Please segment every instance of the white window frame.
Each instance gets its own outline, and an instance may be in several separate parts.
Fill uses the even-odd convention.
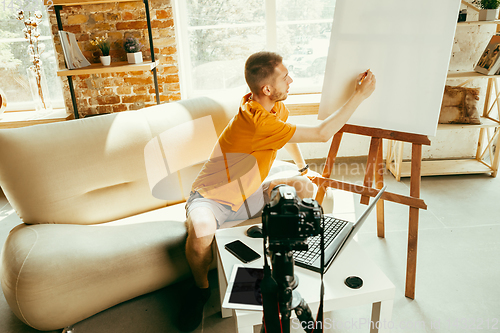
[[[173,0],[172,5],[174,13],[174,25],[178,48],[178,63],[181,98],[190,98],[196,96],[192,87],[192,73],[191,71],[192,67],[189,42],[189,30],[206,29],[220,29],[224,25],[188,27],[187,20],[187,9],[185,0]],[[277,29],[278,25],[300,24],[309,23],[331,23],[334,19],[310,20],[277,22],[277,13],[276,0],[265,0],[265,23],[259,23],[235,24],[227,25],[231,27],[242,27],[265,26],[266,32],[266,50],[276,52],[277,50]],[[293,88],[293,83],[290,89],[290,94],[320,93],[322,88],[322,83],[317,85],[311,86],[307,89],[303,88],[299,90]]]

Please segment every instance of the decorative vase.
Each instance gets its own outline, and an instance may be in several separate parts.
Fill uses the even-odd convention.
[[[104,67],[105,66],[109,66],[111,62],[111,56],[107,55],[109,56],[100,56],[100,60]]]
[[[44,72],[43,68],[36,69],[28,68],[27,71],[28,80],[36,111],[40,111],[44,110],[48,111],[52,111],[52,107],[49,94],[48,86]]]
[[[499,9],[481,9],[479,13],[479,21],[493,21],[497,19],[499,14]]]
[[[141,63],[143,62],[143,58],[142,53],[140,50],[139,52],[131,53],[127,53],[127,57],[128,63],[133,64]]]

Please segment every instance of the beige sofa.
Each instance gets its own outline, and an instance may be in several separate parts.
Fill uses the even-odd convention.
[[[38,330],[52,330],[66,327],[119,303],[166,286],[187,276],[190,272],[183,252],[186,234],[184,201],[189,194],[190,187],[202,164],[209,155],[217,137],[238,109],[239,97],[222,101],[205,97],[131,111],[58,123],[6,130],[0,130],[0,184],[8,200],[24,223],[12,229],[2,250],[0,275],[4,295],[11,309],[20,320]],[[202,132],[203,140],[197,130],[191,131],[185,125],[198,119],[211,119],[214,131]],[[151,166],[151,147],[163,147],[163,167]],[[273,168],[274,177],[282,176],[282,172],[296,172],[295,166],[279,166]],[[171,159],[176,153],[183,162],[174,166]]]

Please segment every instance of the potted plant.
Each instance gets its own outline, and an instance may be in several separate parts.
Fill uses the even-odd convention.
[[[128,63],[134,64],[143,62],[143,58],[141,50],[142,44],[140,44],[138,40],[134,37],[127,37],[124,42],[124,48],[127,53],[127,57]]]
[[[476,0],[472,3],[478,5],[481,9],[479,13],[479,20],[482,21],[489,21],[496,20],[498,17],[498,8],[500,4],[500,0]]]
[[[110,50],[110,43],[108,39],[106,34],[106,36],[102,37],[97,37],[93,40],[90,41],[91,45],[92,45],[96,47],[101,51],[102,55],[101,57],[100,55],[100,60],[103,65],[106,66],[110,65],[111,61],[111,58],[109,54]]]

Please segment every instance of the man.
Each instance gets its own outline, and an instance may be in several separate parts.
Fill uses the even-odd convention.
[[[298,142],[326,142],[344,125],[362,101],[369,97],[375,88],[375,78],[369,70],[362,81],[364,73],[360,74],[356,80],[355,92],[343,107],[316,126],[294,125],[286,122],[289,113],[282,101],[286,99],[292,80],[279,55],[271,52],[258,52],[247,59],[245,66],[245,78],[251,92],[243,97],[238,114],[231,121],[220,136],[214,151],[193,184],[191,195],[186,204],[188,233],[186,244],[186,257],[191,268],[196,285],[185,298],[187,302],[181,309],[179,328],[185,331],[192,331],[200,324],[203,314],[203,307],[210,295],[210,291],[207,276],[213,258],[211,246],[216,228],[224,222],[245,219],[258,215],[261,211],[270,192],[275,185],[284,183],[296,187],[298,197],[313,197],[313,188],[311,182],[303,175],[307,168],[298,148]],[[299,169],[297,176],[284,179],[266,180],[278,150],[286,145]]]

